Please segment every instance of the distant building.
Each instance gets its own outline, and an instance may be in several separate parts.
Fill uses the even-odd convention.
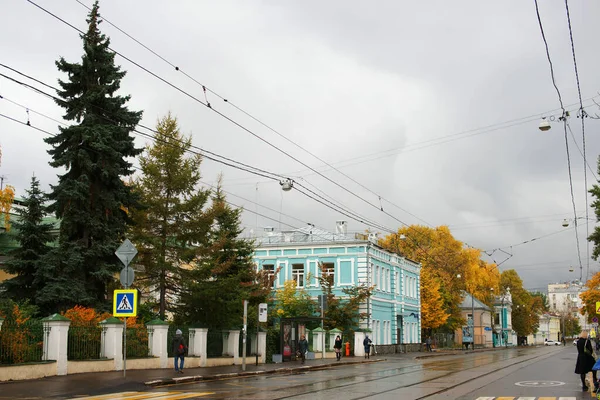
[[[263,270],[273,275],[280,270],[274,280],[274,289],[281,288],[286,280],[295,280],[298,288],[304,288],[315,300],[322,292],[317,276],[321,274],[320,264],[324,273],[333,276],[335,286],[334,295],[343,297],[342,288],[362,285],[367,286],[375,285],[374,295],[361,306],[361,311],[369,316],[360,323],[360,328],[372,331],[371,337],[375,344],[421,343],[420,264],[383,249],[377,243],[377,235],[347,234],[346,221],[338,221],[335,234],[310,226],[290,231],[276,232],[271,228],[266,228],[266,236],[258,239],[254,259],[258,270]]]
[[[457,329],[455,333],[455,343],[461,345],[468,342],[470,346],[474,343],[475,347],[493,347],[493,313],[491,308],[469,294],[465,293],[462,301],[460,304],[461,316],[468,323],[460,329]]]
[[[579,295],[587,289],[579,280],[574,282],[558,283],[548,285],[548,299],[550,312],[559,315],[569,315],[579,320],[579,323],[582,329],[590,329],[591,325],[587,321],[587,315],[581,315],[578,310],[583,307],[583,303]]]

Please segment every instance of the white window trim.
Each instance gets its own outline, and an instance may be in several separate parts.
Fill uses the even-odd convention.
[[[295,281],[297,281],[296,280],[294,276],[293,267],[294,264],[303,266],[302,271],[302,277],[303,285],[299,286],[298,282],[296,282],[296,289],[300,289],[308,287],[307,282],[306,263],[301,263],[303,264],[298,263],[294,263],[293,265],[292,263],[291,274],[291,279]]]
[[[339,258],[337,261],[337,265],[333,268],[337,268],[337,286],[354,286],[355,282],[355,260],[352,258],[347,259],[343,259]],[[351,282],[347,283],[342,283],[341,280],[342,274],[341,263],[344,262],[350,262],[351,264]]]
[[[279,273],[277,274],[276,283],[276,288],[278,288],[283,287],[283,283],[280,283],[280,277],[283,276],[284,278],[284,283],[286,279],[287,281],[288,273],[288,267],[289,262],[286,260],[282,261],[277,261],[275,265],[276,265],[276,269],[280,269]]]
[[[314,283],[310,282],[307,286],[308,287],[319,287],[320,285],[318,277],[319,277],[319,259],[307,259],[308,274],[314,275],[313,276],[312,280],[314,280]],[[314,265],[314,274],[313,272],[313,268],[311,268],[311,265]]]

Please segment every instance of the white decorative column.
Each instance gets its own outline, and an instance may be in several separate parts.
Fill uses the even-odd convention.
[[[258,341],[257,346],[258,344],[257,350],[260,357],[259,358],[259,362],[265,364],[267,360],[266,359],[266,339],[267,333],[265,332],[259,332],[258,335]]]
[[[233,357],[234,361],[234,365],[240,364],[239,350],[239,346],[240,330],[229,330],[228,333],[228,338],[225,340],[224,338],[223,347],[224,347],[223,352],[225,356],[225,354]]]
[[[335,351],[334,348],[335,340],[338,335],[340,335],[340,339],[342,333],[341,331],[337,329],[332,329],[334,330],[329,331],[330,343],[330,348],[325,350],[331,351]]]
[[[168,353],[167,349],[168,343],[167,333],[168,333],[169,324],[159,319],[155,319],[146,324],[148,330],[150,353],[151,356],[160,358],[160,367],[165,369],[168,365]]]
[[[365,332],[355,332],[354,339],[354,356],[360,357],[365,355],[364,347],[363,342],[366,336]]]
[[[42,320],[45,334],[44,337],[44,349],[43,360],[55,360],[57,368],[57,375],[67,375],[67,361],[68,332],[70,324],[70,320],[63,316],[58,314],[53,314],[53,315]]]
[[[231,330],[229,333],[229,337],[227,347],[230,353],[233,357],[233,365],[237,365],[241,363],[240,356],[240,331]]]
[[[100,325],[102,329],[101,344],[101,352],[100,357],[103,357],[114,360],[114,367],[115,371],[119,371],[123,369],[123,339],[124,323],[117,318],[112,317],[100,322]]]
[[[190,335],[189,344],[189,355],[194,356],[200,357],[200,367],[205,367],[207,364],[207,338],[208,328],[189,328]]]
[[[0,317],[0,332],[1,330],[4,319]]]
[[[320,328],[317,328],[312,331],[313,335],[313,341],[312,345],[314,354],[315,353],[320,352],[322,352],[323,348],[324,339],[325,331],[319,327]]]

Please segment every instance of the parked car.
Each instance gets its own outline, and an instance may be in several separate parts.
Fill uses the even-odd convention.
[[[544,344],[547,346],[551,346],[553,345],[560,346],[561,344],[560,342],[551,340],[546,340]]]

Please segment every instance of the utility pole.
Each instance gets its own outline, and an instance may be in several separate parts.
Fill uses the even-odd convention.
[[[242,371],[246,371],[246,354],[247,326],[247,315],[248,301],[244,299],[243,304],[244,311],[243,316],[243,338],[242,343],[243,341],[242,358]]]

